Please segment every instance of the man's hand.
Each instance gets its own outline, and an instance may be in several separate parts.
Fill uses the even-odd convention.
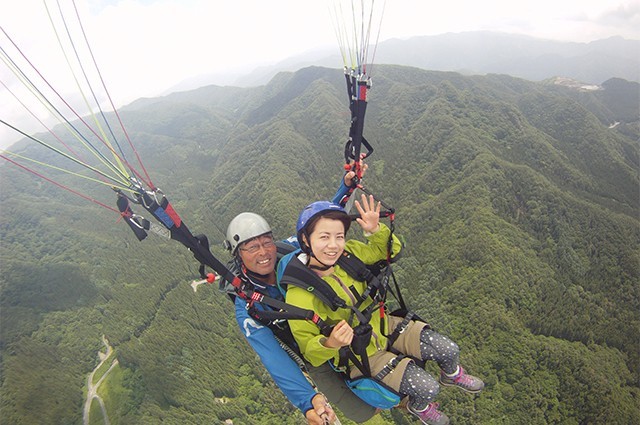
[[[356,172],[354,171],[349,171],[345,174],[344,178],[344,182],[347,187],[352,187],[354,183],[354,177],[356,177]],[[361,178],[363,178],[368,168],[368,164],[365,163],[363,158],[359,161],[361,170]],[[351,161],[349,165],[351,167],[353,167],[355,161]],[[361,154],[361,157],[364,157],[365,154]]]
[[[335,413],[327,401],[324,395],[319,393],[313,397],[312,401],[313,409],[307,411],[305,415],[309,425],[321,425],[332,424],[336,419]]]
[[[344,182],[345,186],[350,187],[352,187],[353,183],[353,180],[356,175],[355,171],[349,171],[345,174],[344,178]]]

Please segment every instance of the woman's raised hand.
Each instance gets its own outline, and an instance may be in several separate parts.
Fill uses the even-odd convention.
[[[365,232],[374,233],[378,230],[381,205],[380,202],[375,202],[373,195],[366,196],[365,194],[362,194],[362,202],[355,200],[355,205],[360,215],[356,220]]]

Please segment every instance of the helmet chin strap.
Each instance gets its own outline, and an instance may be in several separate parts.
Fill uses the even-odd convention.
[[[305,242],[310,238],[307,234],[305,229],[303,232],[303,239],[300,243],[302,251],[309,255],[309,265],[308,263],[309,268],[320,271],[324,271],[328,270],[334,266],[332,265],[327,265],[320,261],[314,253],[310,245]],[[313,265],[310,262],[312,256],[321,266]]]
[[[317,258],[313,252],[312,250],[310,253],[310,257],[313,257],[317,262],[321,264],[321,266],[312,265],[309,261],[309,268],[316,270],[323,271],[324,271],[328,270],[334,266],[335,265],[327,265],[323,263]]]

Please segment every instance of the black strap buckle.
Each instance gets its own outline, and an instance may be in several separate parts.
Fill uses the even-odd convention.
[[[403,355],[398,355],[390,360],[379,373],[375,375],[374,379],[378,381],[382,381],[387,375],[393,372],[403,358],[407,356]]]

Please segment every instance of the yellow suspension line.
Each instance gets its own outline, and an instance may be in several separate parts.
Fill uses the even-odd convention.
[[[0,50],[0,56],[5,64],[11,69],[14,74],[20,81],[34,96],[67,130],[74,137],[105,166],[110,169],[118,172],[119,177],[116,179],[125,184],[129,184],[128,180],[119,174],[119,170],[112,164],[108,162],[91,148],[87,143],[59,112],[51,106],[50,102],[44,97],[8,57],[4,51]],[[0,81],[7,91],[28,111],[33,114],[19,98],[9,89],[7,85]]]
[[[76,74],[67,55],[49,10],[46,4],[46,0],[43,0],[44,5],[52,27],[59,45],[61,51],[63,55],[80,93],[90,114],[100,133],[105,144],[112,153],[120,171],[129,180],[131,177],[121,161],[119,155],[117,155],[107,135],[106,134],[102,125],[97,118],[79,82]],[[62,12],[60,10],[61,16],[62,16]]]
[[[36,160],[16,153],[5,150],[0,150],[1,154],[16,158],[18,158],[46,167],[71,175],[81,178],[113,188],[127,191],[132,193],[136,193],[131,188],[103,181],[78,173],[59,167]]]

